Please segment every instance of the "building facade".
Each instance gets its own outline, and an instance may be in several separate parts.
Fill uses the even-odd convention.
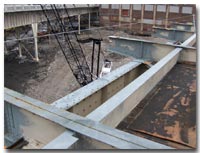
[[[194,19],[196,12],[196,6],[194,5],[182,5],[166,4],[168,5],[160,4],[104,4],[100,5],[100,24],[103,25],[115,25],[117,24],[122,25],[127,28],[127,26],[135,30],[146,31],[151,30],[153,24],[155,27],[156,25],[168,27],[174,22],[179,22],[184,23],[188,22],[192,23]]]

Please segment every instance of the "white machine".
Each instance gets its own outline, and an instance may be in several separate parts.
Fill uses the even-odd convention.
[[[106,59],[105,61],[104,59],[104,62],[101,72],[99,76],[100,78],[111,71],[112,66],[112,62]]]

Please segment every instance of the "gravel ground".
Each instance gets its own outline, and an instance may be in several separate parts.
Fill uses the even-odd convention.
[[[19,59],[16,59],[16,53],[5,57],[5,75],[4,73],[5,79],[5,87],[12,89],[29,96],[47,103],[51,103],[60,98],[72,92],[80,87],[73,75],[66,61],[63,56],[62,52],[60,50],[56,41],[52,38],[49,43],[49,39],[43,40],[39,42],[39,55],[40,61],[38,63],[27,61],[23,63],[19,63]],[[109,43],[108,36],[111,35],[129,36],[128,34],[121,31],[107,30],[101,30],[94,32],[89,36],[99,36],[99,31],[103,39],[101,50],[100,66],[102,66],[104,59],[108,59],[112,61],[113,65],[112,70],[113,70],[131,61],[132,58],[119,55],[105,51]],[[88,63],[90,66],[91,60],[92,43],[89,43],[82,45]],[[80,36],[84,36],[88,37],[88,34],[83,34]],[[29,49],[30,51],[33,50],[30,46]]]

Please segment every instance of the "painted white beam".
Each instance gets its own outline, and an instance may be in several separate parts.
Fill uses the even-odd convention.
[[[87,116],[88,118],[93,120],[98,121],[104,124],[112,127],[116,127],[140,102],[156,85],[171,69],[176,63],[178,59],[181,49],[174,49],[174,50],[156,64],[149,69],[127,86],[119,92],[114,96],[112,97],[99,107]]]
[[[72,132],[66,131],[64,132],[56,138],[42,148],[43,149],[68,149],[74,145],[74,143],[76,143],[78,139],[79,138],[74,138],[76,137],[72,136],[73,134]]]
[[[116,127],[140,102],[156,85],[172,68],[177,62],[178,59],[181,51],[182,51],[182,48],[177,48],[173,50],[167,55],[157,63],[148,70],[141,75],[131,83],[112,97],[99,107],[87,116],[87,118],[97,121],[98,121],[104,124],[112,127]],[[193,41],[196,37],[197,36],[193,35],[187,40],[183,43],[183,46],[186,46]]]
[[[109,127],[89,119],[68,112],[64,110],[59,109],[52,106],[31,98],[6,88],[5,89],[5,101],[27,111],[28,111],[37,115],[53,122],[63,127],[73,131],[82,135],[116,148],[121,149],[145,149],[149,148],[154,149],[170,149],[172,148],[146,139],[135,136],[119,130]]]
[[[109,45],[108,51],[114,52],[120,54],[127,56],[132,56],[136,58],[140,58],[148,60],[158,61],[164,57],[169,53],[175,48],[182,48],[183,50],[179,59],[179,62],[196,62],[196,57],[197,51],[196,53],[196,48],[192,47],[191,47],[196,41],[196,34],[193,34],[183,43],[180,45],[171,44],[165,43],[156,42],[148,40],[139,39],[122,37],[114,36],[109,36],[113,43]],[[185,43],[185,42],[189,42],[190,43]]]
[[[107,86],[116,80],[124,75],[130,71],[137,68],[141,63],[132,61],[111,72],[105,76],[96,80],[89,84],[75,91],[70,94],[63,97],[52,103],[52,105],[58,108],[64,109],[66,110],[74,106],[79,103],[86,98],[90,96],[96,92]]]

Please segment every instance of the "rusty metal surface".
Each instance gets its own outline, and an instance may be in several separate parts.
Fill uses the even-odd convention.
[[[142,110],[140,111],[133,110],[125,120],[118,127],[132,133],[136,132],[144,136],[160,138],[160,140],[168,140],[160,143],[165,143],[174,142],[179,145],[174,145],[178,148],[182,148],[179,144],[192,148],[196,148],[196,67],[193,65],[177,64],[168,74],[157,86],[141,103],[142,105],[146,104],[148,105],[136,108]],[[138,116],[135,118],[136,113],[140,112]]]

